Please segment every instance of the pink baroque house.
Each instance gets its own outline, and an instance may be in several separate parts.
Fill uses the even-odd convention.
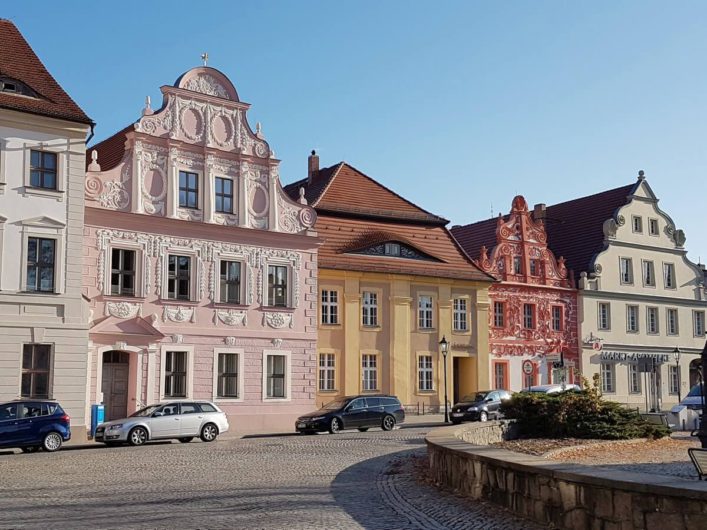
[[[317,250],[320,240],[313,228],[317,215],[304,199],[294,203],[283,191],[278,176],[278,162],[258,126],[253,133],[245,117],[249,104],[241,102],[231,81],[216,69],[200,66],[183,74],[173,86],[162,86],[163,108],[153,112],[148,99],[141,119],[90,149],[85,195],[84,293],[90,301],[90,402],[104,402],[108,419],[122,417],[147,404],[177,399],[213,399],[230,416],[232,428],[240,432],[292,428],[295,416],[311,409],[315,402],[316,302]]]
[[[564,258],[557,259],[549,248],[543,219],[533,217],[523,196],[515,196],[509,215],[453,228],[451,233],[482,270],[498,278],[500,282],[491,285],[489,292],[491,307],[489,314],[489,340],[492,386],[517,391],[529,386],[554,383],[574,383],[579,366],[578,301],[572,275],[566,266]],[[533,368],[524,372],[524,364]]]

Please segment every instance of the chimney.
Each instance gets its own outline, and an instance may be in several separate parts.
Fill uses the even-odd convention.
[[[537,220],[545,219],[546,215],[546,204],[544,203],[540,203],[535,205],[534,204],[533,217],[536,221]]]
[[[319,171],[319,156],[317,155],[315,150],[311,150],[311,154],[308,158],[308,174],[307,183],[311,184],[317,175]]]

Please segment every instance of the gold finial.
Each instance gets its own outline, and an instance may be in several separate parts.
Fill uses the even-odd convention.
[[[208,58],[209,60],[208,52],[205,52],[201,54],[201,58],[203,62],[204,66],[207,66]]]

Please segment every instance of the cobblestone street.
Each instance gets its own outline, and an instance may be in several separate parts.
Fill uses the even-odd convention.
[[[294,436],[220,440],[215,443],[159,443],[139,448],[125,447],[64,450],[55,454],[0,453],[0,528],[132,528],[353,529],[500,529],[537,528],[531,523],[517,519],[491,504],[467,501],[418,482],[413,474],[414,457],[424,455],[424,428],[404,428],[388,433],[377,430],[366,433],[346,432],[338,435]]]

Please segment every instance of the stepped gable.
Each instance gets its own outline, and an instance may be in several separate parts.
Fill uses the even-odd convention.
[[[18,82],[25,86],[17,84],[14,92],[0,89],[0,108],[8,109],[86,124],[93,125],[93,122],[71,98],[48,71],[14,24],[7,19],[0,19],[0,79],[6,83]]]

